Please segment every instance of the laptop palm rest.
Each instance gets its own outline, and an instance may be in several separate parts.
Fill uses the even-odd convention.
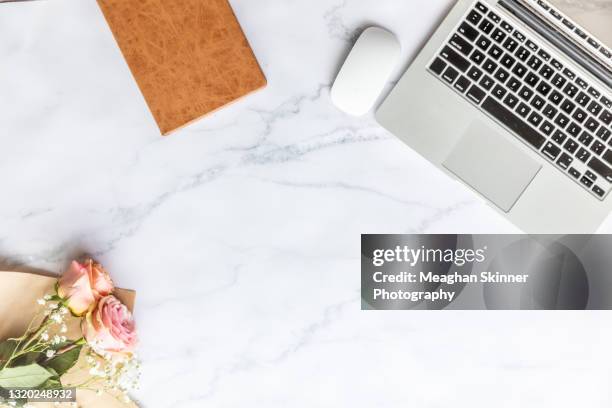
[[[517,146],[480,121],[475,121],[471,124],[442,164],[447,169],[484,196],[504,211],[508,213],[541,168],[540,164]]]

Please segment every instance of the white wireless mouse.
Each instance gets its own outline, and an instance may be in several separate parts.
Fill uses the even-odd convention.
[[[372,27],[365,29],[356,42],[338,74],[331,90],[331,99],[335,106],[350,115],[359,116],[366,114],[373,106],[384,87],[397,62],[400,55],[401,47],[395,35],[379,27]]]

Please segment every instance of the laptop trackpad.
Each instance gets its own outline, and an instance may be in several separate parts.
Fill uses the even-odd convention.
[[[462,180],[506,212],[510,210],[541,168],[541,165],[518,147],[491,128],[476,120],[468,128],[450,154],[443,163],[444,166]]]

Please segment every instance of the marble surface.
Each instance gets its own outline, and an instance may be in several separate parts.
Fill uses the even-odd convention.
[[[357,32],[377,23],[394,31],[402,41],[402,65],[393,76],[395,80],[451,5],[452,0],[319,0],[315,1],[231,0],[236,12],[269,80],[269,88],[167,138],[161,138],[94,0],[57,0],[0,5],[0,267],[60,272],[71,257],[91,252],[112,271],[118,285],[138,290],[136,314],[142,339],[141,354],[145,370],[141,388],[135,395],[143,407],[577,407],[610,407],[612,325],[609,312],[518,313],[514,312],[365,312],[360,310],[360,233],[445,232],[514,233],[518,230],[464,188],[446,177],[377,125],[371,115],[356,120],[340,113],[330,104],[329,87]],[[612,232],[609,219],[600,232]]]

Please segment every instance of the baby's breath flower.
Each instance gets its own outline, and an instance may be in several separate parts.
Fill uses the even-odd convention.
[[[44,341],[48,341],[49,339],[49,333],[47,331],[43,331],[45,332],[41,333],[40,338]]]
[[[54,312],[55,313],[51,314],[51,318],[54,322],[59,324],[63,323],[63,317],[60,313]]]
[[[67,326],[66,324],[62,324],[61,329],[60,327],[60,332],[62,333],[66,333],[68,329],[67,330]]]
[[[42,306],[43,305],[47,304],[46,303],[46,300],[42,298],[38,299],[37,298],[37,303]]]
[[[49,294],[47,294],[43,296],[43,299],[49,301],[47,300],[51,300],[52,296]]]
[[[60,344],[62,341],[59,335],[54,335],[52,342],[55,345]]]
[[[64,315],[68,314],[68,310],[69,311],[67,307],[63,306],[59,310],[61,314]]]
[[[52,358],[55,354],[55,350],[51,350],[51,349],[46,351],[46,357],[48,358]]]

